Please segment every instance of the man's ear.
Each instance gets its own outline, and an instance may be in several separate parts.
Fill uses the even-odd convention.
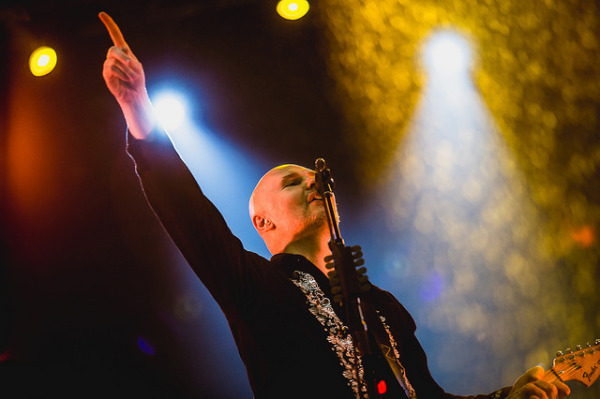
[[[254,226],[258,232],[265,232],[273,229],[275,226],[271,220],[262,216],[257,214],[253,216],[252,221]]]

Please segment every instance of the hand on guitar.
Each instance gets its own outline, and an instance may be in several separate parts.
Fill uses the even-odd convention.
[[[507,399],[562,399],[570,394],[570,390],[568,386],[560,380],[556,379],[552,382],[548,382],[543,379],[545,375],[543,367],[533,367],[525,373],[516,381],[511,390]]]
[[[143,139],[147,137],[154,126],[155,122],[151,103],[146,91],[144,70],[141,64],[126,42],[118,26],[108,14],[101,12],[99,17],[106,27],[114,45],[108,51],[103,70],[103,76],[108,88],[120,105],[132,135],[138,139]]]

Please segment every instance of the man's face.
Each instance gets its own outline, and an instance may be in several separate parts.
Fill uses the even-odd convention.
[[[314,176],[314,171],[297,165],[283,165],[268,172],[261,180],[255,189],[254,202],[256,213],[262,213],[266,217],[272,220],[276,227],[284,237],[288,235],[291,240],[301,238],[307,235],[314,234],[322,229],[326,222],[325,212],[322,199],[316,190]]]

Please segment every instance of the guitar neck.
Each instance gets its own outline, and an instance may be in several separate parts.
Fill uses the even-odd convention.
[[[546,371],[543,377],[543,381],[552,382],[558,379],[564,382],[571,380],[576,380],[588,387],[593,384],[600,374],[600,340],[596,340],[594,346],[588,344],[586,348],[578,346],[576,351],[574,352],[569,349],[566,350],[566,354],[559,352],[554,360],[553,367]]]
[[[558,371],[553,367],[547,370],[546,370],[542,379],[547,382],[551,383],[557,381],[555,380],[559,380],[563,381]]]

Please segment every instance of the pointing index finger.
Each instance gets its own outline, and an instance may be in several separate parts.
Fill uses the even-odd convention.
[[[114,21],[108,14],[104,12],[100,12],[99,15],[100,20],[102,21],[108,31],[115,46],[124,49],[129,47],[126,42],[118,26]]]

